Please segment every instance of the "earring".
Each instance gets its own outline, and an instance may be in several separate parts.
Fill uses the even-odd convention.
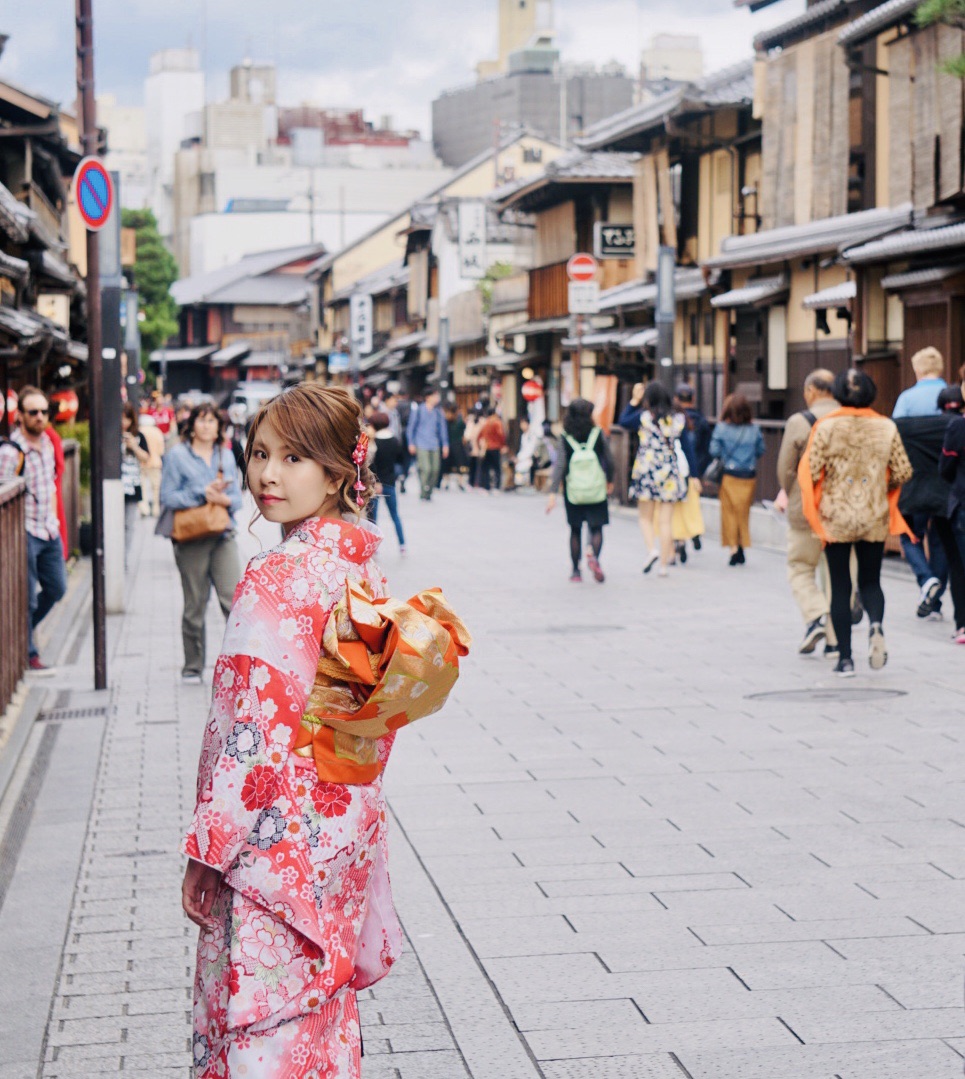
[[[352,459],[356,466],[357,472],[357,479],[353,489],[356,493],[356,503],[360,509],[365,505],[363,495],[366,489],[365,485],[361,480],[361,466],[366,462],[369,444],[369,438],[365,432],[360,432],[352,455]]]

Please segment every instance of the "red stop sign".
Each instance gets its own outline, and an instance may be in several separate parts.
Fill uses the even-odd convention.
[[[528,402],[533,402],[539,400],[543,395],[543,387],[542,382],[538,379],[530,379],[523,383],[521,392],[524,399]]]
[[[594,280],[597,272],[597,261],[590,253],[577,253],[568,260],[566,269],[569,281],[588,282]]]

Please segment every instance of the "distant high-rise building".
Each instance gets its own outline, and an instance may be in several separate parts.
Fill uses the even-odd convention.
[[[205,100],[205,84],[197,49],[165,49],[150,56],[149,74],[145,82],[146,146],[150,204],[158,219],[161,236],[171,239],[173,227],[172,205],[175,155],[186,138],[200,135],[200,120]]]
[[[553,19],[553,0],[499,0],[498,27],[498,57],[494,60],[481,61],[477,66],[477,76],[482,79],[506,73],[509,69],[509,57],[515,52],[524,48],[538,38],[550,39],[552,35]]]
[[[97,97],[97,112],[99,125],[106,129],[108,150],[104,163],[108,169],[120,175],[120,201],[124,208],[139,209],[150,206],[150,192],[147,157],[147,127],[144,107],[118,105],[114,95],[104,94]]]
[[[597,70],[593,65],[561,65],[558,50],[539,42],[510,54],[508,73],[445,92],[432,102],[433,145],[436,153],[445,165],[457,168],[494,145],[494,141],[526,131],[568,144],[570,139],[594,123],[632,105],[633,82],[621,66],[613,63]]]
[[[644,96],[653,96],[679,83],[697,81],[704,73],[703,54],[699,36],[663,33],[652,36],[650,46],[641,52],[641,80]]]

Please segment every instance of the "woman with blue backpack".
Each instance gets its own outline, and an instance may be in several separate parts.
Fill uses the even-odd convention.
[[[602,583],[605,577],[599,561],[603,540],[603,528],[609,521],[607,496],[612,489],[613,462],[604,432],[592,422],[593,403],[578,397],[570,403],[563,421],[563,436],[554,466],[546,512],[550,513],[555,507],[559,490],[562,484],[567,518],[570,529],[571,582],[578,583],[582,581],[581,569],[582,531],[585,523],[589,533],[589,544],[586,553],[588,567],[596,581]]]

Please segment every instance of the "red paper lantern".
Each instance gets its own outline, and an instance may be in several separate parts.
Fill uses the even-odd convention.
[[[55,423],[69,423],[76,419],[79,409],[79,399],[77,393],[72,390],[60,390],[50,394],[49,399],[51,406],[51,421]]]

